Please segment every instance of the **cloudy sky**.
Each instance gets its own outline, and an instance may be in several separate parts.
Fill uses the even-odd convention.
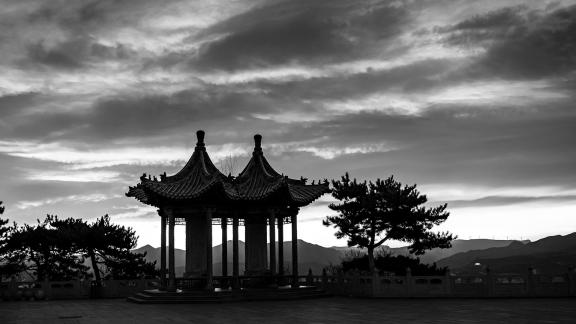
[[[253,133],[262,133],[265,153],[274,168],[294,178],[337,178],[346,171],[361,179],[385,178],[392,174],[403,183],[416,184],[434,205],[447,201],[452,217],[442,226],[463,238],[537,238],[576,231],[576,1],[455,0],[413,1],[287,0],[138,0],[128,1],[0,0],[0,200],[7,206],[5,216],[20,223],[32,222],[46,214],[90,219],[109,213],[115,222],[135,227],[140,237],[139,245],[159,243],[159,220],[153,209],[123,195],[142,173],[174,173],[180,169],[193,151],[196,130],[205,129],[209,153],[215,162],[233,156],[238,173],[251,154]],[[328,196],[301,211],[300,238],[323,246],[346,245],[333,237],[333,230],[322,226],[321,219],[328,214]],[[183,248],[184,238],[181,228],[177,233],[177,245]]]

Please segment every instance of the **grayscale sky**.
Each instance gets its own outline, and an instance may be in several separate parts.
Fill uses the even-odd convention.
[[[427,1],[271,0],[114,0],[92,1],[0,0],[0,200],[7,206],[5,216],[22,224],[50,214],[91,219],[108,213],[114,222],[135,227],[141,244],[159,245],[159,221],[153,209],[123,195],[142,173],[174,173],[180,169],[193,151],[196,130],[205,129],[209,153],[215,163],[231,155],[239,172],[251,154],[253,134],[262,133],[265,155],[276,169],[294,178],[338,178],[346,171],[360,179],[386,178],[393,173],[400,182],[417,185],[433,205],[447,202],[452,215],[442,227],[464,238],[537,238],[576,231],[576,1],[444,0]],[[325,246],[346,244],[333,238],[333,230],[320,225],[331,197],[327,196],[301,211],[300,238]],[[184,236],[177,232],[177,245],[183,248]]]

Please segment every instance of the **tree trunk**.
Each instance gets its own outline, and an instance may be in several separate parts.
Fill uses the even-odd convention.
[[[369,268],[370,274],[374,274],[375,270],[374,252],[374,248],[368,248],[368,258]]]
[[[45,273],[44,266],[41,262],[37,262],[36,264],[37,274],[36,272],[37,279],[38,281],[42,281],[47,277]]]
[[[95,254],[93,250],[89,251],[92,267],[94,273],[95,279],[97,286],[100,286],[101,284],[101,280],[100,273],[96,259]]]
[[[50,255],[50,250],[46,249],[44,249],[42,255],[38,260],[37,267],[38,270],[37,275],[38,281],[42,281],[45,279],[49,280],[53,280],[53,279],[49,270],[49,264],[51,260]]]

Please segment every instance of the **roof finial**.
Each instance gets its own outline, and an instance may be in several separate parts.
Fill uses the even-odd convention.
[[[196,132],[198,143],[197,141],[197,146],[204,146],[204,140],[205,132],[203,130],[199,130]]]
[[[260,151],[262,150],[261,146],[262,136],[260,134],[256,134],[255,136],[254,134],[255,147],[254,151]]]

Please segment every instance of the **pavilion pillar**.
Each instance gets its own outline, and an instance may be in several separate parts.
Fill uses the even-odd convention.
[[[296,213],[295,213],[291,215],[292,229],[292,287],[299,287],[298,278],[298,257],[297,234],[297,220]]]
[[[238,228],[239,224],[238,213],[234,211],[233,218],[233,225],[232,223],[233,229],[232,234],[233,236],[232,240],[233,240],[232,244],[233,256],[233,266],[232,277],[233,275],[232,284],[233,289],[240,289],[239,272],[239,248],[238,239],[239,241],[238,232]]]
[[[212,243],[212,209],[207,208],[205,212],[206,228],[206,252],[207,278],[206,289],[213,292],[213,266]]]
[[[194,223],[193,222],[192,217],[186,217],[185,224],[185,233],[186,239],[185,237],[186,242],[185,249],[185,270],[184,277],[193,277],[193,262],[194,257],[193,252],[193,227]]]
[[[196,210],[194,214],[187,217],[186,222],[186,276],[188,277],[199,278],[205,276],[207,272],[207,253],[208,249],[207,236],[207,229],[212,230],[210,226],[206,224],[206,219],[205,214],[201,211]],[[193,281],[192,284],[194,289],[202,289],[204,288],[199,281]]]
[[[226,217],[222,217],[221,230],[222,228],[222,256],[221,254],[222,260],[222,276],[226,276],[228,275],[228,271],[227,267],[228,265],[227,261],[228,257],[227,248],[227,226],[228,218]]]
[[[268,268],[267,251],[267,242],[266,217],[263,215],[249,215],[253,217],[247,217],[245,221],[245,252],[246,258],[245,263],[247,275],[255,275],[260,276],[264,274]]]
[[[277,218],[278,234],[278,274],[281,278],[284,274],[284,254],[283,247],[284,243],[283,238],[283,216],[281,216]],[[280,280],[282,281],[282,277]]]
[[[275,234],[275,212],[272,208],[269,211],[269,242],[270,240],[269,247],[269,266],[270,274],[275,277],[276,271],[276,248],[275,239],[276,241]]]
[[[175,219],[173,211],[169,209],[168,214],[169,227],[168,234],[168,239],[169,249],[168,253],[169,265],[169,278],[167,290],[170,292],[176,292],[175,264],[175,256],[174,235]]]
[[[160,290],[166,290],[167,286],[166,279],[166,226],[166,217],[163,212],[159,212],[161,219],[161,238],[160,261]]]

